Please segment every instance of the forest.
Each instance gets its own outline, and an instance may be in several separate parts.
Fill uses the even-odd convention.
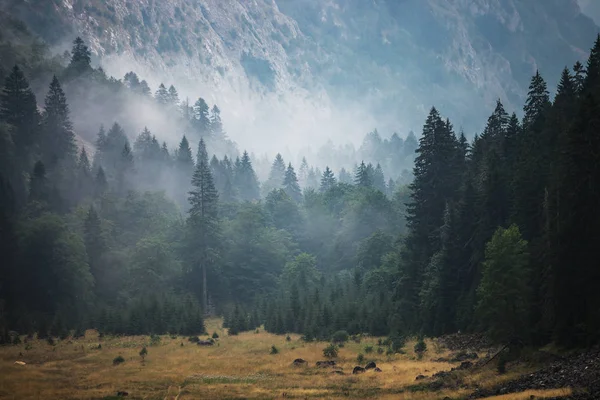
[[[2,46],[3,59],[14,61],[14,66],[3,65],[0,75],[4,80],[0,100],[0,339],[8,342],[9,331],[59,337],[93,328],[108,334],[202,334],[205,316],[222,315],[231,335],[263,325],[269,333],[302,333],[304,340],[326,339],[339,330],[400,338],[414,335],[431,337],[458,331],[484,332],[495,342],[584,346],[596,343],[600,335],[600,294],[595,287],[600,278],[593,250],[599,241],[600,165],[600,35],[585,66],[579,62],[563,71],[553,100],[539,71],[532,77],[522,119],[506,111],[499,100],[483,131],[470,140],[433,106],[418,137],[384,139],[375,131],[366,136],[362,163],[334,171],[331,165],[285,160],[280,153],[270,163],[268,174],[257,172],[258,159],[228,140],[218,106],[210,107],[201,97],[193,104],[179,100],[176,88],[161,85],[153,96],[147,83],[131,71],[121,81],[92,66],[90,49],[78,37],[68,57],[52,58],[35,43],[27,47]],[[173,119],[173,126],[182,127],[180,143],[175,149],[152,133],[152,125],[140,132],[126,132],[127,121],[106,120],[98,129],[94,150],[79,144],[72,120],[96,113],[70,101],[70,95],[98,90],[94,101],[117,105],[125,101],[151,101]],[[31,82],[48,81],[45,98],[37,99]],[[407,160],[414,160],[413,172],[402,171]]]

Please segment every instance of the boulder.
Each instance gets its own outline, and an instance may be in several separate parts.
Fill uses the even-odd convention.
[[[296,366],[303,366],[307,365],[307,361],[303,359],[299,358],[293,361],[293,365]]]
[[[202,346],[213,346],[214,343],[212,341],[204,340],[199,340],[197,343],[197,345]]]
[[[427,378],[428,377],[421,374],[419,375],[414,379],[417,381],[422,380]]]
[[[366,370],[373,369],[377,367],[376,363],[372,361],[368,363],[367,364],[365,367]]]
[[[458,370],[464,370],[472,368],[473,364],[473,363],[469,361],[465,361],[461,363],[459,367],[455,368]]]
[[[365,368],[359,366],[355,366],[352,373],[355,374],[359,374],[364,373],[366,372]]]
[[[378,372],[378,373],[383,371],[378,367],[376,367],[375,369],[374,367],[374,372]]]
[[[324,361],[317,361],[316,364],[317,367],[325,368],[328,367],[332,367],[336,365],[336,362],[332,360],[328,360]]]

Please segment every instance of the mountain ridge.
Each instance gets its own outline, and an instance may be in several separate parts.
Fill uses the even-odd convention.
[[[488,114],[499,97],[509,110],[519,111],[531,76],[539,67],[543,75],[552,79],[574,59],[584,60],[598,27],[581,10],[577,0],[553,0],[542,3],[519,0],[402,0],[345,1],[283,0],[230,1],[204,0],[138,1],[116,0],[84,2],[80,0],[26,1],[0,0],[0,6],[24,20],[32,30],[58,49],[64,50],[75,35],[82,35],[107,72],[118,77],[133,69],[155,86],[167,78],[176,83],[185,96],[201,95],[214,103],[222,104],[231,135],[245,146],[244,139],[260,131],[269,141],[280,140],[283,130],[286,143],[293,147],[307,141],[323,143],[327,134],[338,142],[359,140],[366,132],[376,127],[385,132],[398,131],[404,136],[411,129],[418,131],[429,108],[434,105],[470,135],[479,131],[485,122],[478,116]]]

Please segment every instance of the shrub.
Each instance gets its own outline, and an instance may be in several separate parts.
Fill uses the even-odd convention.
[[[363,363],[365,358],[364,359],[364,355],[361,353],[359,354],[358,354],[357,358],[357,362],[359,365]]]
[[[382,346],[384,345],[382,340],[383,339],[379,338],[377,344],[378,346]]]
[[[201,339],[197,336],[192,336],[188,338],[188,341],[194,343],[198,343],[200,340]]]
[[[332,343],[323,349],[323,355],[328,358],[334,358],[338,356],[338,347],[334,344]]]
[[[141,355],[142,360],[144,360],[146,355],[148,354],[147,348],[144,346],[139,353],[140,357]]]
[[[159,345],[161,342],[161,337],[158,335],[154,335],[154,334],[150,336],[150,345],[154,346],[155,345]]]
[[[384,349],[382,347],[378,347],[377,349],[377,353],[379,354],[383,354],[384,353]]]
[[[387,345],[391,347],[392,350],[396,353],[400,352],[401,350],[405,345],[406,341],[404,337],[396,333],[394,333],[390,335],[388,339],[387,338],[388,343]]]
[[[122,356],[119,355],[113,359],[113,365],[118,365],[126,361],[125,360]]]
[[[46,340],[48,344],[54,346],[55,344],[55,342],[53,338],[51,337],[53,336],[48,336]]]
[[[279,352],[279,351],[276,346],[272,345],[271,348],[270,354],[275,355],[273,354],[278,354]]]
[[[213,339],[217,339],[219,338],[219,334],[218,336],[217,332],[213,332],[212,337]]]
[[[344,342],[348,341],[349,335],[347,331],[342,330],[335,332],[332,336],[332,342],[337,344],[342,343],[346,343]]]
[[[414,350],[417,355],[418,359],[421,359],[423,355],[423,353],[427,351],[427,346],[422,337],[417,341],[417,342],[414,347]]]
[[[360,343],[362,338],[361,337],[360,335],[352,335],[351,338],[355,343]]]
[[[171,336],[170,334],[170,338],[174,340],[177,339],[177,335],[172,334]]]
[[[290,342],[291,340],[291,338],[288,334],[286,337],[286,341]]]
[[[368,354],[372,353],[373,351],[373,346],[371,345],[366,345],[364,349],[365,353]]]
[[[386,355],[390,356],[391,355],[395,354],[394,350],[390,347],[388,347],[386,351]]]
[[[14,345],[18,345],[22,343],[21,338],[20,340],[20,336],[16,335],[13,340],[12,343]]]

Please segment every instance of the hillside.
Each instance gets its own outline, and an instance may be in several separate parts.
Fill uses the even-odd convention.
[[[0,0],[1,7],[24,20],[33,30],[57,49],[65,50],[75,35],[81,34],[108,73],[120,77],[133,68],[155,87],[162,81],[184,87],[183,94],[192,97],[200,93],[211,102],[227,105],[225,113],[232,136],[244,146],[259,132],[267,145],[274,139],[283,140],[292,147],[306,141],[323,143],[328,136],[337,141],[356,140],[375,127],[387,132],[396,130],[404,136],[411,129],[418,130],[429,108],[434,104],[470,135],[482,129],[485,115],[490,112],[499,97],[509,110],[519,111],[531,76],[538,68],[548,77],[557,77],[564,66],[586,58],[590,39],[599,29],[581,10],[576,0],[535,2],[524,0],[406,0],[342,1],[290,0],[226,1],[211,0],[129,1],[34,0],[28,1]],[[581,0],[587,11],[594,6]]]

